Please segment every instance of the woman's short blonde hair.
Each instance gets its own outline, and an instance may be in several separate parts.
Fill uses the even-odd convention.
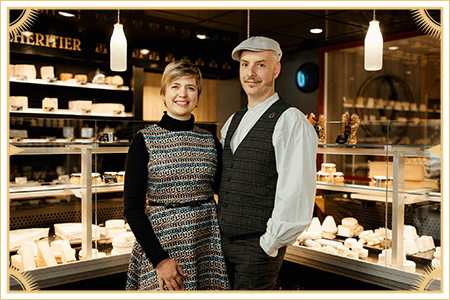
[[[180,78],[184,77],[195,78],[196,82],[196,85],[198,93],[198,97],[200,96],[202,89],[202,75],[199,68],[194,64],[188,61],[174,61],[167,65],[164,71],[161,81],[161,86],[160,95],[165,96],[167,86],[171,84],[174,81]]]

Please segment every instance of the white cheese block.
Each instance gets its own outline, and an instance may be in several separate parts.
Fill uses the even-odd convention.
[[[11,110],[24,110],[28,108],[28,97],[24,96],[10,96],[9,98],[10,106]]]
[[[96,249],[92,249],[92,254],[91,258],[98,258],[105,257],[106,255],[106,253],[102,252],[100,252]],[[79,253],[80,260],[82,260],[86,259],[86,251],[85,249],[81,249]]]
[[[324,221],[322,225],[322,231],[325,232],[332,233],[336,233],[338,230],[333,216],[329,215],[324,219]]]
[[[15,66],[15,73],[16,77],[26,77],[27,80],[32,80],[36,79],[36,68],[34,65],[24,64],[19,64]]]
[[[42,241],[37,243],[37,247],[38,251],[37,256],[37,267],[53,266],[57,265],[57,263],[52,251],[47,241]]]
[[[111,84],[118,86],[122,86],[124,83],[124,81],[122,77],[118,75],[114,75],[112,79]]]
[[[113,220],[108,220],[105,222],[105,226],[107,229],[124,228],[125,226],[125,221],[122,219],[111,219]]]
[[[315,241],[317,242],[323,246],[325,246],[329,245],[337,249],[339,246],[343,246],[343,243],[336,241],[328,240],[324,239],[320,239]]]
[[[307,247],[315,249],[320,249],[322,247],[318,242],[308,239],[304,241],[303,244]]]
[[[323,238],[330,239],[335,239],[336,237],[337,236],[333,233],[331,233],[323,231],[322,234],[321,234]]]
[[[369,249],[362,248],[361,252],[359,254],[359,258],[365,259],[363,258],[368,258],[369,251],[367,250]]]
[[[425,178],[424,167],[422,164],[414,163],[405,163],[405,180],[410,181],[423,181]],[[369,161],[369,177],[374,179],[374,176],[386,176],[386,162],[380,161]],[[388,166],[388,177],[393,177],[393,163],[389,161]]]
[[[418,249],[416,244],[415,239],[404,239],[404,251],[408,254],[413,254],[418,253]]]
[[[34,244],[34,242],[29,242],[22,245],[20,253],[23,267],[23,270],[26,271],[36,269],[35,253],[34,250],[32,243]]]
[[[21,255],[17,254],[10,256],[11,264],[11,266],[15,268],[20,271],[24,270],[23,269],[22,260]]]
[[[392,239],[392,230],[390,229],[388,229],[380,227],[380,228],[374,230],[374,233],[379,233],[383,238]]]
[[[359,253],[358,253],[351,251],[349,253],[348,251],[347,257],[354,259],[359,259]]]
[[[134,232],[127,232],[125,233],[120,235],[120,237],[125,238],[125,239],[127,242],[132,241],[136,240],[135,239],[135,237],[133,233]]]
[[[338,231],[337,235],[343,236],[346,237],[350,237],[354,236],[351,234],[353,234],[351,229],[347,227],[342,225],[338,225]]]
[[[91,112],[94,113],[102,113],[119,114],[124,112],[125,111],[125,107],[123,104],[115,103],[93,103],[92,106]]]
[[[416,228],[413,226],[409,225],[405,225],[404,228],[404,239],[417,239],[419,236],[417,234]]]
[[[373,230],[366,230],[362,232],[357,236],[361,239],[365,238],[364,237],[369,235],[373,233]]]
[[[343,218],[341,222],[342,226],[344,226],[351,229],[355,228],[358,224],[358,220],[352,217],[345,217],[347,218]]]
[[[322,234],[319,232],[309,232],[305,230],[298,236],[297,240],[302,241],[306,239],[310,239],[315,240],[320,239],[322,238]]]
[[[328,253],[337,254],[338,251],[337,248],[334,247],[330,245],[324,245],[326,246],[322,246],[321,250]]]
[[[436,248],[433,254],[434,257],[440,259],[441,257],[441,247],[436,247]]]
[[[435,246],[434,241],[432,236],[422,236],[419,238],[423,240],[427,250],[431,250],[435,248]]]
[[[73,101],[68,101],[68,109],[74,111],[86,112],[90,112],[92,108],[92,101],[90,100],[71,100]]]
[[[42,109],[44,109],[46,111],[56,111],[58,108],[58,99],[56,98],[49,98],[47,97],[42,100]]]
[[[409,260],[405,260],[403,263],[403,269],[408,272],[415,272],[416,268],[416,263],[413,261]]]
[[[356,242],[351,248],[352,251],[358,253],[362,252],[363,248],[363,244],[359,242]]]
[[[319,218],[318,217],[314,217],[308,227],[307,231],[310,232],[317,232],[322,233],[322,229]]]
[[[50,246],[53,252],[62,252],[62,248],[61,243],[62,245],[62,240],[57,240],[52,242],[51,242]]]
[[[10,64],[9,67],[9,77],[16,77],[15,72],[15,70],[16,66],[12,64]]]
[[[341,247],[340,245],[337,249],[337,254],[343,256],[347,256],[347,254],[351,251],[348,248],[343,245]]]
[[[344,246],[346,246],[348,248],[352,248],[357,242],[358,241],[354,238],[348,238],[344,240]]]
[[[80,223],[57,223],[59,224],[54,224],[55,231],[55,235],[60,238],[64,240],[68,240],[70,242],[68,243],[80,242],[82,237],[82,224]],[[95,240],[100,238],[100,227],[95,225],[92,225],[92,239]]]
[[[425,240],[421,237],[417,238],[419,239],[415,239],[416,247],[417,245],[418,252],[424,252],[428,250],[427,247]]]
[[[14,250],[19,249],[21,245],[27,242],[37,241],[38,240],[45,237],[48,237],[49,231],[50,228],[32,228],[28,229],[19,229],[10,231],[9,237],[10,241],[10,250]]]
[[[54,69],[54,67],[52,66],[42,66],[40,69],[40,74],[42,79],[47,81],[49,77],[50,78],[52,79],[55,78]]]
[[[67,240],[63,240],[61,243],[61,259],[63,263],[67,263],[76,261],[75,253]]]

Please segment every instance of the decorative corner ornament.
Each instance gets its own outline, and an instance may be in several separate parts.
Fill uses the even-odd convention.
[[[29,29],[32,25],[36,18],[38,17],[39,11],[38,9],[24,9],[20,15],[17,19],[10,22],[8,29],[10,38],[14,39],[15,36],[20,34],[20,33]]]
[[[439,40],[441,40],[441,35],[442,31],[440,23],[439,23],[431,17],[426,9],[411,9],[413,17],[418,24],[420,28],[424,30],[426,33]]]

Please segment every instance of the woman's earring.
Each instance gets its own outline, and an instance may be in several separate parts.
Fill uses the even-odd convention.
[[[165,99],[164,101],[163,99],[163,103],[166,107],[167,106],[166,103]]]

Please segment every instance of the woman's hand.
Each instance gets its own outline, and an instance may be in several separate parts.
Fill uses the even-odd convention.
[[[156,267],[158,278],[160,290],[164,290],[163,289],[165,283],[169,290],[184,290],[184,286],[182,280],[180,276],[187,276],[184,272],[177,262],[176,262],[170,258],[167,258],[160,262]]]

